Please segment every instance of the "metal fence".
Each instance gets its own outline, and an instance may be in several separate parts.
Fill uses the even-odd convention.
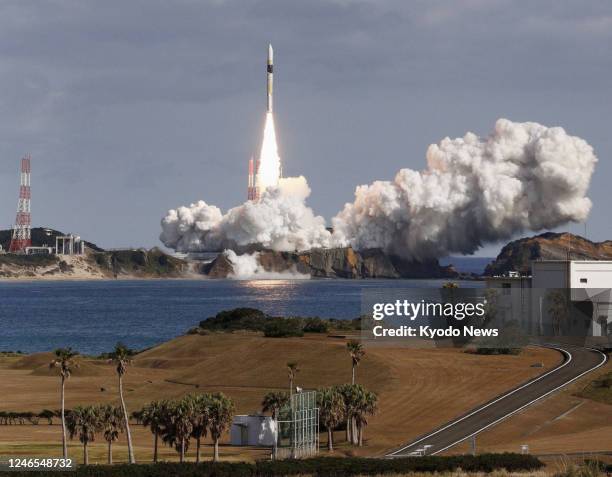
[[[278,445],[276,449],[276,458],[280,459],[287,458],[300,458],[313,456],[317,454],[319,449],[319,411],[316,400],[317,395],[316,391],[298,392],[292,396],[289,405],[282,409],[279,414],[278,429],[279,434]]]

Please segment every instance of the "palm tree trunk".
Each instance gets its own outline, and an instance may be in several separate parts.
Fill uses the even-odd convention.
[[[327,429],[328,433],[328,444],[327,442],[328,451],[333,451],[333,435],[332,428],[330,427]]]
[[[158,459],[158,439],[159,435],[157,431],[156,431],[154,435],[154,452],[153,459],[154,463],[157,463]]]
[[[109,440],[108,443],[108,464],[112,465],[113,461],[112,456],[112,440]]]
[[[218,437],[214,439],[214,451],[213,462],[218,462],[219,458],[219,439]]]
[[[135,461],[133,450],[132,442],[129,424],[129,419],[125,402],[123,395],[122,377],[119,374],[119,390],[121,405],[123,413],[127,439],[128,449],[129,463],[134,465]]]
[[[88,451],[87,442],[84,442],[83,445],[84,455],[83,457],[84,465],[88,465],[89,464],[88,457]]]
[[[199,435],[196,440],[196,463],[200,463],[200,459],[201,457],[200,453],[201,447],[201,438]]]
[[[68,458],[67,445],[66,431],[65,410],[65,378],[66,377],[62,376],[61,381],[61,412],[62,434],[62,438],[63,458],[66,459]]]
[[[352,420],[352,429],[351,429],[353,444],[357,445],[359,441],[358,430],[357,421],[354,417]]]
[[[293,378],[290,378],[290,390],[289,388],[290,394],[290,398],[292,397],[293,393]]]
[[[346,440],[349,444],[352,443],[352,416],[349,414],[347,418],[346,427]]]
[[[358,446],[361,447],[363,446],[363,427],[361,424],[358,428]]]
[[[353,363],[352,368],[352,380],[351,384],[354,385],[355,383],[355,366]]]
[[[346,434],[346,442],[351,442],[351,417],[347,412],[346,419],[346,429],[344,429],[344,433]]]
[[[184,462],[185,452],[185,439],[183,438],[181,439],[180,454],[180,463],[182,463]]]

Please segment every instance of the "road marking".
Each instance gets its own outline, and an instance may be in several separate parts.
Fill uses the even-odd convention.
[[[463,441],[481,432],[516,413],[536,402],[542,399],[563,387],[564,387],[603,365],[607,362],[607,356],[601,351],[588,348],[601,354],[604,358],[598,365],[585,371],[579,375],[560,385],[537,398],[529,402],[517,409],[505,415],[493,422],[481,428],[475,432],[431,454],[435,455],[446,450]]]
[[[562,348],[552,346],[550,347],[563,353],[566,357],[566,361],[559,366],[501,396],[464,416],[425,436],[393,452],[386,455],[385,457],[392,457],[396,456],[405,450],[421,442],[434,436],[472,416],[498,402],[531,385],[551,374],[560,370],[569,364],[573,358],[569,352]],[[519,408],[505,415],[493,422],[479,429],[475,432],[469,435],[464,437],[450,445],[431,454],[435,455],[479,433],[521,410],[528,406],[576,380],[606,363],[607,359],[606,355],[600,351],[590,348],[586,348],[601,354],[605,357],[601,363],[542,395]]]

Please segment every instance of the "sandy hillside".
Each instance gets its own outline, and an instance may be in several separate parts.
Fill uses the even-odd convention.
[[[136,356],[125,380],[126,398],[130,411],[153,399],[178,397],[189,392],[222,391],[234,399],[239,413],[251,413],[259,410],[262,396],[269,390],[287,389],[286,366],[287,361],[298,361],[300,369],[296,383],[306,389],[346,382],[350,379],[350,360],[345,349],[345,339],[320,336],[274,339],[252,334],[186,335]],[[414,437],[448,420],[557,364],[561,358],[557,352],[540,348],[526,349],[521,356],[478,356],[451,349],[431,349],[427,350],[377,348],[369,349],[357,372],[357,380],[379,394],[380,410],[366,430],[366,448],[355,450],[357,454],[377,455]],[[0,376],[3,398],[0,402],[0,410],[33,411],[59,408],[59,379],[47,369],[51,355],[42,353],[21,358],[0,358]],[[102,361],[84,360],[67,385],[67,406],[117,401],[117,381],[111,366]],[[0,455],[10,451],[52,454],[58,453],[59,425],[25,426],[0,426]],[[141,455],[149,455],[151,437],[147,430],[138,428],[135,439]],[[265,450],[224,449],[237,458],[253,458],[267,454]],[[533,368],[531,364],[544,362],[545,368]],[[346,446],[340,445],[338,452],[347,452]],[[103,455],[103,445],[98,449],[93,451]],[[121,457],[122,440],[117,447]],[[167,449],[168,457],[175,455]]]

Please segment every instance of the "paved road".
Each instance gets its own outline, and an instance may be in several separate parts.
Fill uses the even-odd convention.
[[[554,347],[564,354],[565,359],[562,364],[550,371],[504,394],[431,432],[400,448],[390,453],[385,457],[399,457],[411,455],[420,455],[426,446],[425,454],[432,455],[440,453],[498,423],[506,418],[554,392],[604,364],[607,359],[606,355],[596,350],[576,347],[567,347],[562,348]]]

